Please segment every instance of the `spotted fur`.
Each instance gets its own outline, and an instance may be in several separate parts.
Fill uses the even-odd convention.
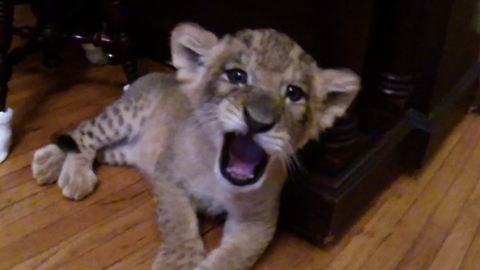
[[[77,200],[82,199],[93,191],[97,181],[91,165],[96,157],[104,163],[112,165],[130,165],[139,168],[151,182],[157,203],[158,220],[162,235],[162,241],[153,269],[233,270],[250,268],[262,253],[273,237],[278,213],[280,192],[286,177],[287,170],[295,152],[311,139],[316,139],[320,132],[331,126],[336,118],[344,114],[359,89],[359,79],[353,72],[346,70],[319,69],[314,60],[287,36],[274,30],[247,30],[220,38],[196,25],[187,23],[178,25],[172,32],[171,44],[173,65],[178,69],[175,74],[152,73],[137,80],[121,98],[96,117],[83,122],[74,130],[59,138],[61,148],[53,143],[36,151],[32,165],[33,174],[40,185],[57,181],[65,197]],[[247,134],[269,158],[264,170],[255,181],[234,183],[221,170],[221,153],[227,139],[227,134]],[[198,230],[197,211],[227,215],[223,238],[220,246],[207,255]],[[227,72],[237,69],[248,75],[244,81],[234,83]],[[286,89],[294,89],[297,96],[292,97]]]

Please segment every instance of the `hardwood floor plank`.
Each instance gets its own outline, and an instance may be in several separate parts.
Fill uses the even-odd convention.
[[[13,188],[15,188],[29,182],[35,182],[35,181],[32,176],[32,173],[30,167],[26,167],[21,169],[7,174],[0,177],[0,185],[1,187],[0,192],[0,196],[4,196],[2,194]]]
[[[58,191],[53,187],[46,188],[44,187],[41,191],[30,196],[6,207],[0,211],[0,222],[3,226],[1,231],[0,229],[0,238],[2,241],[0,244],[1,247],[6,242],[5,239],[4,234],[8,234],[9,230],[8,227],[18,228],[19,223],[15,223],[15,221],[21,220],[33,215],[37,212],[42,211],[47,207],[57,202]],[[31,222],[27,225],[31,228]]]
[[[156,230],[155,219],[148,219],[148,220],[137,224],[129,229],[106,242],[94,250],[71,260],[62,266],[68,269],[103,269],[113,264],[119,260],[132,253],[137,249],[143,247],[150,241],[151,237]]]
[[[33,180],[30,182],[28,182],[7,190],[5,192],[1,192],[0,201],[0,211],[2,211],[8,207],[26,198],[31,196],[44,190],[44,188],[35,184]]]
[[[77,260],[86,254],[95,250],[112,239],[123,234],[137,225],[147,220],[151,220],[151,213],[153,210],[153,205],[148,202],[136,208],[128,208],[90,227],[84,231],[65,240],[45,251],[14,267],[13,269],[55,269],[64,268],[67,264],[72,263],[72,257]]]
[[[217,247],[220,243],[222,234],[223,234],[223,225],[219,225],[221,226],[216,227],[211,230],[206,234],[203,237],[203,239],[206,250],[210,251]]]
[[[115,168],[108,168],[111,170],[101,170],[99,176],[105,178],[106,183],[89,198],[81,203],[66,200],[58,201],[62,196],[56,185],[53,185],[47,188],[43,187],[42,191],[19,202],[0,212],[0,219],[4,225],[0,231],[0,248],[7,245],[58,221],[63,218],[67,217],[76,211],[80,211],[96,203],[104,203],[108,202],[108,197],[135,183],[142,181],[138,173],[125,169],[115,170]],[[44,214],[46,213],[55,213],[53,214]]]
[[[364,262],[374,251],[378,245],[388,237],[400,218],[402,217],[408,208],[410,202],[416,195],[416,189],[410,195],[402,196],[398,196],[386,202],[384,205],[373,218],[365,227],[363,232],[353,237],[348,244],[338,255],[326,269],[359,269]],[[405,179],[401,179],[396,181],[408,182]]]
[[[1,164],[0,169],[0,177],[4,175],[6,175],[21,169],[30,167],[32,158],[33,156],[33,152],[29,152],[21,154],[14,156],[10,156]]]
[[[426,269],[435,256],[453,224],[458,214],[454,211],[446,212],[450,209],[455,209],[459,211],[463,201],[468,197],[469,189],[463,188],[464,180],[460,175],[458,171],[459,166],[464,172],[470,169],[464,166],[467,162],[466,159],[471,157],[471,162],[478,163],[475,159],[475,152],[472,151],[478,143],[478,116],[468,116],[475,119],[474,124],[465,130],[461,142],[457,147],[455,153],[452,153],[445,162],[443,169],[439,170],[431,186],[427,188],[425,194],[419,197],[415,207],[422,207],[425,209],[431,209],[431,206],[436,206],[435,211],[423,227],[418,236],[414,241],[402,260],[398,264],[397,269]],[[451,204],[456,206],[451,208],[448,200],[444,200],[445,196],[459,202]],[[471,191],[475,182],[473,181],[467,181]],[[461,182],[457,185],[452,185],[456,179]],[[454,198],[459,191],[461,194],[459,198]],[[442,204],[438,204],[439,200],[443,200]],[[426,217],[431,212],[425,212]]]
[[[475,233],[474,232],[473,238],[474,238],[467,252],[464,257],[461,265],[459,269],[464,270],[469,270],[478,268],[480,264],[480,255],[479,257],[480,251],[480,229],[479,227]]]
[[[150,241],[144,246],[138,249],[134,252],[126,256],[112,265],[104,269],[109,270],[115,270],[134,269],[139,270],[143,269],[148,270],[146,269],[151,269],[151,264],[152,264],[157,253],[160,245],[160,239],[156,239]]]
[[[395,268],[397,270],[423,269],[427,269],[431,263],[442,244],[448,232],[443,228],[440,227],[435,224],[428,221],[422,229],[419,236],[412,244],[412,245],[402,259]]]
[[[261,270],[276,269],[280,270],[295,269],[308,269],[298,266],[302,261],[307,260],[310,254],[314,253],[318,255],[322,251],[309,244],[295,236],[288,233],[283,230],[279,230],[270,246],[267,250],[265,256],[262,256],[253,269]]]
[[[475,153],[480,153],[480,126],[475,121],[466,131],[467,136],[461,139],[469,146],[473,149],[467,162],[463,164],[463,168],[459,167],[455,168],[450,168],[444,165],[444,170],[440,169],[429,184],[413,203],[407,213],[401,219],[392,232],[379,246],[374,253],[365,263],[361,269],[394,269],[422,230],[430,216],[434,223],[448,228],[452,226],[466,200],[471,193],[480,176],[480,170],[471,170],[471,168],[480,167],[480,160]],[[468,152],[466,152],[464,157],[468,157]]]
[[[432,183],[432,179],[447,173],[452,173],[452,168],[461,169],[463,164],[457,161],[449,163],[447,167],[445,165],[449,160],[441,159],[447,156],[455,156],[461,159],[466,159],[468,151],[472,152],[471,148],[460,139],[450,151],[445,151],[439,155],[437,161],[434,162],[436,169],[427,170],[421,173],[416,181],[412,181],[408,176],[401,176],[398,180],[400,184],[396,195],[386,202],[378,212],[365,227],[362,233],[354,236],[345,248],[335,259],[329,266],[328,269],[345,269],[352,270],[359,269],[374,252],[393,232],[398,223],[407,212],[412,204],[424,190],[429,190],[429,186],[436,188]],[[429,192],[425,192],[439,197],[447,190],[439,188],[438,192]]]
[[[0,269],[6,269],[42,252],[81,232],[99,222],[112,215],[129,208],[134,208],[151,200],[151,196],[145,187],[145,183],[139,182],[128,187],[122,190],[110,197],[106,200],[92,205],[66,218],[62,219],[50,226],[45,227],[38,231],[0,249]]]
[[[152,265],[154,262],[155,256],[156,256],[158,251],[158,247],[155,249],[150,250],[150,252],[146,253],[146,257],[148,255],[152,256],[148,259],[143,260],[139,260],[135,265],[134,263],[134,268],[130,268],[133,269],[144,270],[148,270],[152,269]]]
[[[450,270],[459,269],[465,255],[475,237],[476,233],[480,227],[480,181],[478,181],[474,191],[462,210],[460,215],[453,228],[444,242],[428,270]],[[470,167],[473,168],[480,168],[478,167]]]

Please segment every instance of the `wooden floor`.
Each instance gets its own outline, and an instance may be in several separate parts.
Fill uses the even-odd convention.
[[[50,135],[58,131],[72,128],[83,119],[93,116],[122,93],[124,78],[120,68],[115,66],[93,67],[82,58],[81,51],[72,46],[65,55],[61,68],[50,70],[42,67],[40,55],[35,55],[15,67],[7,103],[14,109],[14,142],[11,155],[0,167],[0,269],[149,269],[159,244],[159,238],[155,220],[154,207],[147,183],[134,169],[99,167],[98,174],[101,182],[96,192],[84,201],[72,202],[64,199],[56,186],[39,187],[32,178],[29,166],[35,149],[48,143]],[[348,270],[363,269],[480,269],[480,117],[469,114],[451,134],[435,157],[417,175],[401,177],[373,203],[370,209],[350,230],[340,242],[328,250],[315,247],[280,229],[271,246],[255,268],[259,270],[276,269],[344,269]],[[222,228],[213,222],[203,222],[202,230],[206,244],[209,250],[218,244]],[[152,70],[165,70],[162,66],[142,60],[141,65],[142,73]]]

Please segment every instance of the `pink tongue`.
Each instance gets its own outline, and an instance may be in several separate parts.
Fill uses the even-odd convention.
[[[257,164],[259,164],[263,156],[263,150],[256,144],[251,136],[247,135],[235,135],[235,136],[229,147],[229,163],[227,169],[228,172],[233,174],[238,177],[245,178],[252,178],[254,175],[254,169]]]

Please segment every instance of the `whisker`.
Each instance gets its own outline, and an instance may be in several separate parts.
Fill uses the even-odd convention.
[[[291,166],[294,167],[291,169],[299,171],[302,175],[308,173],[307,169],[304,166],[300,161],[298,156],[296,152],[294,155],[293,153],[290,157]]]
[[[286,158],[282,156],[281,155],[280,160],[283,168],[287,173],[289,170],[288,158]]]

